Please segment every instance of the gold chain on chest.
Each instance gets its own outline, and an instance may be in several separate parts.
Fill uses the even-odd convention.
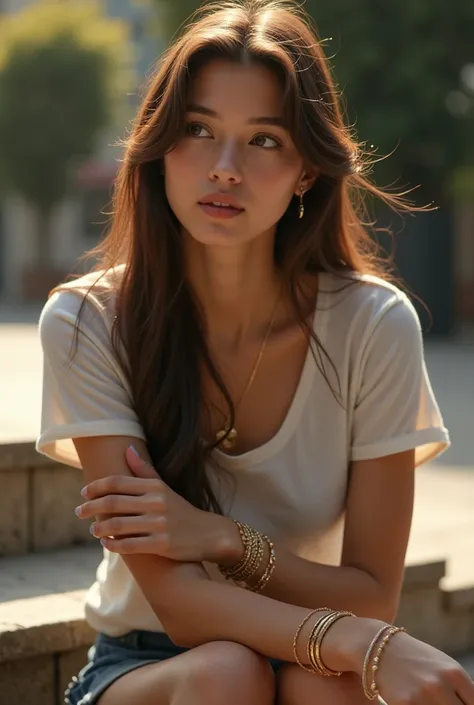
[[[244,400],[255,378],[265,351],[269,337],[272,331],[280,298],[280,294],[276,301],[267,330],[247,383],[243,392],[238,402],[235,407],[235,415],[236,415]],[[231,418],[228,416],[223,427],[216,434],[216,438],[219,446],[225,450],[233,450],[236,446],[238,435],[235,425],[232,428],[230,424]]]

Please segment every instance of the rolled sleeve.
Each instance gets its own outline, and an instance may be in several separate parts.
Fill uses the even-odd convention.
[[[419,320],[414,308],[407,298],[402,296],[380,317],[369,337],[361,359],[358,378],[358,391],[353,415],[351,459],[355,461],[381,457],[416,448],[415,463],[419,465],[439,455],[450,445],[449,434],[445,426],[429,380],[424,357],[423,340]]]
[[[61,291],[54,294],[43,309],[39,324],[39,331],[44,358],[43,375],[41,430],[36,445],[38,452],[70,465],[81,467],[72,439],[87,436],[128,435],[144,439],[145,435],[134,410],[126,379],[113,348],[109,328],[100,312],[92,307],[86,300],[78,323],[78,313],[83,298],[70,291]]]

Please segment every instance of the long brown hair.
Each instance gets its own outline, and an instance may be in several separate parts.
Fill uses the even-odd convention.
[[[321,175],[305,197],[304,219],[297,219],[297,198],[293,199],[277,227],[274,256],[298,321],[307,334],[316,362],[326,378],[325,363],[330,361],[314,331],[308,325],[298,293],[303,273],[331,272],[344,279],[353,271],[383,275],[383,269],[365,222],[364,196],[379,198],[395,210],[416,210],[400,195],[378,189],[369,179],[372,157],[365,152],[344,122],[337,92],[317,32],[301,8],[289,2],[245,0],[241,3],[206,5],[162,57],[148,87],[131,133],[125,143],[124,157],[115,185],[113,216],[108,234],[94,254],[98,256],[97,271],[125,265],[118,289],[113,345],[118,354],[124,342],[128,359],[121,359],[130,381],[136,412],[145,432],[151,458],[164,481],[198,507],[219,511],[219,506],[204,467],[212,449],[202,442],[202,414],[207,405],[202,394],[201,370],[203,363],[226,399],[232,419],[234,411],[230,396],[211,358],[206,341],[200,308],[184,275],[179,223],[168,203],[164,190],[163,159],[184,133],[188,89],[197,70],[205,62],[217,57],[237,62],[248,61],[261,62],[275,71],[284,88],[284,122],[307,166],[317,168]]]

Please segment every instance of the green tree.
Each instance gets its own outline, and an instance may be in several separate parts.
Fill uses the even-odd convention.
[[[424,196],[439,201],[448,190],[446,184],[457,165],[464,162],[472,144],[472,119],[474,115],[474,92],[463,78],[466,69],[474,60],[472,29],[474,25],[474,3],[470,0],[421,0],[411,3],[395,3],[391,0],[359,3],[355,13],[352,0],[334,0],[330,3],[308,0],[307,7],[316,19],[323,37],[333,37],[328,46],[328,54],[334,55],[333,63],[338,81],[346,101],[349,119],[363,140],[374,145],[380,154],[396,153],[378,167],[379,175],[388,180],[401,177],[404,183],[423,184]]]
[[[0,22],[0,175],[2,190],[22,196],[32,206],[36,222],[36,265],[39,271],[47,271],[51,266],[51,217],[56,205],[60,203],[72,188],[76,167],[96,150],[98,136],[117,116],[130,76],[127,32],[124,23],[101,16],[98,3],[87,0],[43,0],[16,14],[3,16]]]
[[[347,120],[355,129],[360,139],[374,148],[380,157],[395,152],[375,167],[377,181],[387,184],[398,181],[398,186],[424,184],[422,199],[440,200],[453,170],[460,163],[465,163],[467,154],[473,155],[474,88],[462,78],[469,74],[469,65],[474,63],[474,43],[472,39],[474,22],[474,4],[472,0],[419,0],[409,3],[394,2],[390,0],[360,0],[356,3],[352,0],[306,0],[305,7],[316,22],[323,40],[347,108]],[[153,0],[169,38],[199,4],[194,0]]]

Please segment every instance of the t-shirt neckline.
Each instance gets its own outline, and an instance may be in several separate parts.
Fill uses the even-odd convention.
[[[307,350],[303,367],[297,387],[291,403],[283,422],[276,434],[262,445],[241,454],[231,455],[225,453],[217,448],[213,449],[212,455],[219,465],[225,468],[247,468],[262,462],[275,455],[288,441],[295,429],[313,385],[313,379],[316,367],[310,342]],[[324,337],[326,322],[326,315],[327,279],[324,273],[319,273],[319,288],[315,310],[313,316],[312,330],[316,332],[321,341]],[[326,286],[322,286],[323,281]]]

